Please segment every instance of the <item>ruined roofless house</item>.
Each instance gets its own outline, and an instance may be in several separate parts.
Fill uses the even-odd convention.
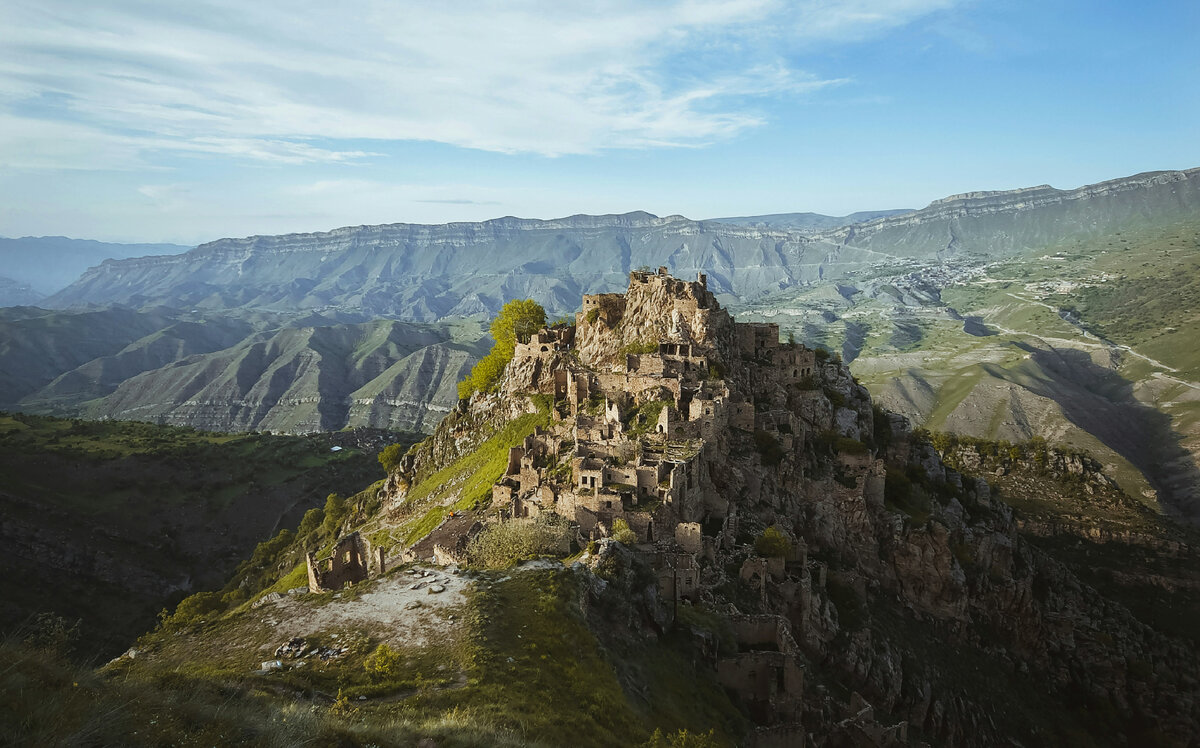
[[[313,552],[306,553],[309,592],[319,592],[344,589],[342,588],[365,580],[374,574],[382,574],[386,567],[384,550],[378,547],[372,555],[371,544],[356,531],[341,538],[330,555],[318,560]]]

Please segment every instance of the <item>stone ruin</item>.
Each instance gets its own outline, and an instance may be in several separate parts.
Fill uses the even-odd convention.
[[[544,514],[557,514],[575,523],[583,542],[612,536],[616,520],[622,520],[637,537],[633,549],[654,571],[660,598],[675,607],[712,599],[711,588],[720,583],[712,567],[744,545],[737,505],[713,479],[734,441],[763,434],[787,453],[803,450],[809,429],[805,422],[825,401],[814,383],[817,363],[814,350],[781,339],[775,323],[736,323],[709,290],[703,273],[694,281],[680,280],[661,268],[656,272],[632,271],[627,293],[585,295],[574,325],[549,326],[517,345],[503,381],[502,397],[543,397],[551,409],[551,421],[510,450],[504,473],[492,489],[492,513],[456,512],[438,528],[403,553],[404,560],[460,563],[471,538],[495,518],[529,522]],[[804,677],[786,620],[777,616],[741,616],[734,619],[738,650],[711,661],[719,680],[757,723],[756,746],[802,745],[804,735],[798,724]],[[809,603],[811,585],[824,582],[824,567],[807,561],[804,543],[795,543],[789,558],[749,558],[735,580],[765,599],[770,584],[799,612]],[[324,568],[310,574],[310,584],[326,589],[368,576],[362,540],[344,539]],[[838,467],[848,500],[880,488],[879,464],[844,454]]]
[[[339,590],[387,571],[384,548],[377,548],[372,552],[371,543],[357,532],[341,537],[330,555],[320,559],[312,552],[306,553],[306,561],[309,591],[313,593]]]

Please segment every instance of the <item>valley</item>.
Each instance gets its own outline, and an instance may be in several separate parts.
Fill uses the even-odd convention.
[[[1200,225],[1192,220],[1158,225],[1137,225],[1095,238],[1074,238],[1009,259],[957,258],[931,265],[912,262],[854,276],[833,289],[820,287],[744,305],[747,317],[777,322],[799,339],[838,350],[881,403],[927,428],[991,439],[1019,441],[1036,436],[1088,451],[1100,458],[1130,494],[1177,516],[1195,519],[1200,501],[1200,388],[1194,340],[1200,337],[1200,291],[1196,286]]]

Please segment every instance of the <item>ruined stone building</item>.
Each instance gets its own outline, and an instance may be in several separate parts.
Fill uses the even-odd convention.
[[[385,556],[382,547],[372,550],[371,543],[356,531],[340,538],[329,556],[319,559],[312,552],[306,553],[306,561],[309,591],[314,592],[338,590],[386,571]]]

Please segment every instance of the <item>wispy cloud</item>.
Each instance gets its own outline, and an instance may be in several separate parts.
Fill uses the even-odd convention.
[[[874,0],[786,2],[779,0],[619,0],[581,5],[517,0],[443,3],[372,0],[339,5],[311,2],[197,0],[184,4],[123,0],[101,3],[11,0],[0,7],[0,163],[30,167],[113,168],[157,163],[159,153],[214,154],[276,164],[357,162],[372,157],[370,149],[317,146],[348,141],[432,141],[473,149],[554,156],[620,148],[698,146],[734,136],[765,121],[752,105],[757,97],[806,95],[842,81],[797,69],[786,61],[797,46],[867,37],[951,4],[952,0]],[[58,139],[69,131],[73,146]]]

